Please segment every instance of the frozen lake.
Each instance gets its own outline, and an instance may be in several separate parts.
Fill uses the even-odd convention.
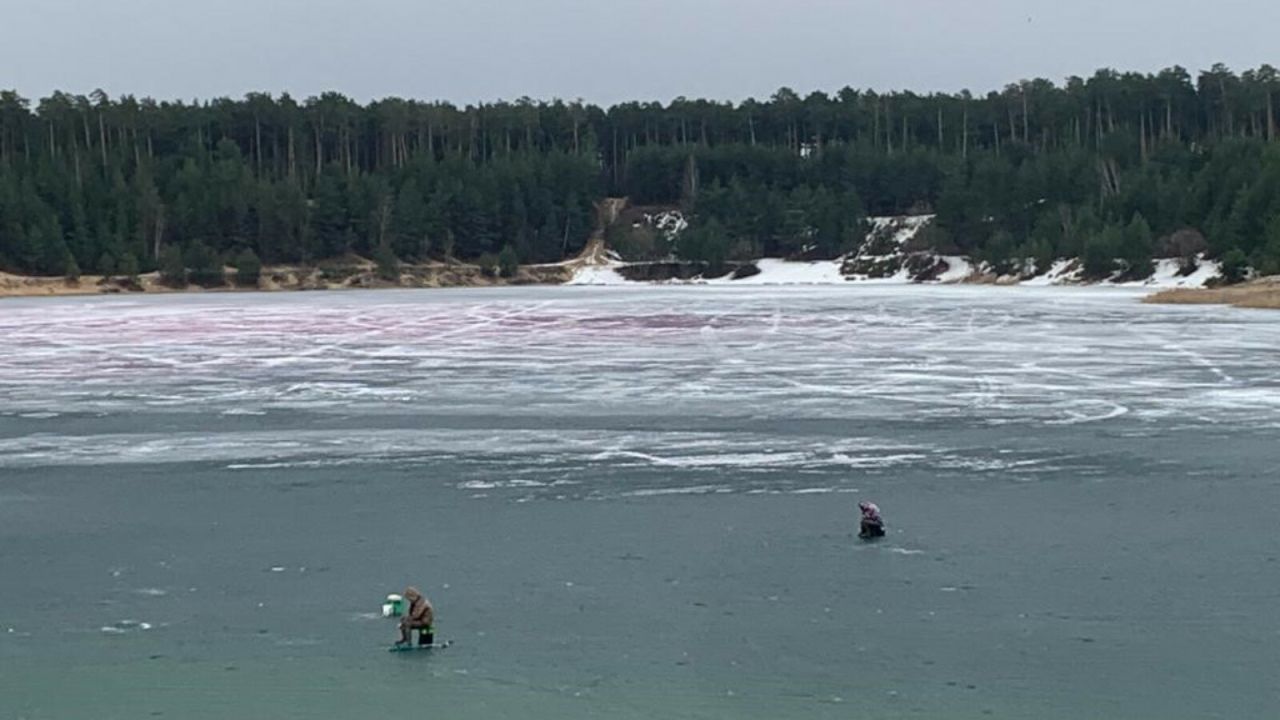
[[[872,286],[795,288],[548,288],[4,300],[0,305],[0,697],[0,718],[365,717],[408,710],[452,717],[1002,717],[1246,718],[1280,714],[1280,535],[1280,315],[1226,308],[1148,306],[1124,289]],[[393,628],[375,614],[383,594],[417,583],[436,604],[448,652],[400,657],[383,652]],[[886,511],[891,537],[868,547],[852,538],[860,498],[874,498]]]

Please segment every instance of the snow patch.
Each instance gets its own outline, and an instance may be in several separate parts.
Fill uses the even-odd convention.
[[[888,230],[892,230],[892,235],[887,240],[896,246],[900,248],[916,236],[920,231],[934,220],[937,215],[930,214],[926,215],[904,216],[884,216],[867,218],[872,228],[867,239],[868,243],[873,241],[877,236],[882,235]]]
[[[912,254],[905,248],[917,235],[935,219],[936,215],[916,215],[912,216],[885,216],[868,218],[869,231],[858,250],[842,259],[843,273],[846,278],[860,282],[873,282],[883,284],[902,284],[914,282],[922,275],[921,269],[936,265],[938,258],[930,253]],[[924,260],[913,265],[909,264],[917,260]]]
[[[611,286],[623,285],[629,283],[622,275],[617,272],[614,265],[604,266],[585,266],[577,269],[570,280],[564,283],[568,285]]]
[[[1077,281],[1079,273],[1079,263],[1074,259],[1059,259],[1054,262],[1048,272],[1024,281],[1020,284],[1031,286],[1045,286],[1067,284]]]
[[[884,216],[867,218],[868,232],[858,250],[843,257],[827,261],[791,261],[766,257],[753,263],[759,273],[735,279],[731,276],[663,281],[672,284],[743,285],[837,285],[852,282],[859,284],[960,284],[982,274],[987,269],[964,255],[936,255],[930,252],[908,252],[907,247],[937,216],[929,215]],[[1185,276],[1181,275],[1182,261],[1177,258],[1157,259],[1153,276],[1144,280],[1119,282],[1114,278],[1090,284],[1082,278],[1082,265],[1077,258],[1056,259],[1047,271],[1030,278],[1034,263],[1028,259],[1023,275],[999,278],[998,284],[1021,285],[1035,287],[1086,284],[1158,290],[1173,288],[1202,288],[1221,274],[1221,263],[1196,257],[1197,270]],[[624,265],[614,253],[607,264],[580,267],[566,285],[621,285],[631,283],[616,270]],[[679,209],[662,212],[643,215],[643,221],[673,240],[690,225]],[[946,269],[938,273],[939,263],[945,263]]]
[[[976,270],[974,266],[966,257],[960,256],[938,256],[949,265],[947,270],[937,278],[936,282],[945,284],[962,282],[972,276]]]
[[[666,239],[672,240],[678,237],[682,232],[688,228],[689,223],[680,210],[670,210],[652,214],[647,213],[643,215],[644,223],[662,232]]]
[[[1114,287],[1145,288],[1156,290],[1176,288],[1202,288],[1221,274],[1221,265],[1218,261],[1208,260],[1201,254],[1196,257],[1197,269],[1188,275],[1181,275],[1182,258],[1162,258],[1154,261],[1154,271],[1151,277],[1141,280],[1117,281],[1118,273],[1112,278],[1095,284]],[[1089,284],[1082,277],[1082,264],[1076,259],[1060,259],[1055,261],[1048,272],[1018,283],[1027,286],[1039,286]]]
[[[734,280],[726,277],[709,280],[708,284],[761,285],[827,285],[844,283],[845,279],[841,272],[841,263],[837,261],[791,262],[778,259],[761,259],[754,264],[761,272],[752,276]]]
[[[1211,280],[1221,275],[1221,262],[1206,260],[1202,254],[1196,257],[1197,267],[1190,275],[1181,276],[1182,262],[1181,258],[1163,258],[1155,261],[1155,270],[1152,276],[1142,281],[1133,281],[1113,284],[1124,287],[1144,287],[1156,289],[1191,288],[1203,288]]]

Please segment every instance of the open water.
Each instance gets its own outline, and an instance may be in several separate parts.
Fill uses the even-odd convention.
[[[814,288],[546,288],[9,300],[0,303],[0,718],[479,718],[1275,718],[1280,707],[1280,315],[1226,308],[1144,306],[1127,290],[866,286]],[[377,615],[382,598],[412,582],[434,601],[447,651],[388,654],[394,625]],[[857,502],[865,497],[884,508],[891,536],[874,545],[856,540]]]

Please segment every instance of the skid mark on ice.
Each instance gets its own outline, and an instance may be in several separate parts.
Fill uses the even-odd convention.
[[[1236,380],[1219,366],[1203,355],[1177,343],[1167,340],[1162,340],[1147,334],[1147,340],[1156,346],[1171,350],[1185,357],[1194,364],[1211,372],[1224,384],[1235,384]]]
[[[674,495],[692,495],[725,494],[734,492],[733,488],[723,485],[701,485],[697,486],[658,488],[646,488],[620,493],[624,497],[656,497]]]
[[[1088,406],[1100,406],[1107,408],[1101,412],[1092,414],[1070,410],[1064,412],[1068,416],[1064,419],[1045,421],[1049,425],[1070,425],[1105,421],[1117,418],[1129,413],[1129,408],[1118,404],[1101,401],[1080,401],[1077,405]]]

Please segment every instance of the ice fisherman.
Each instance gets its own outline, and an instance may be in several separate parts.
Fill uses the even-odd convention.
[[[860,501],[859,506],[861,513],[860,533],[859,537],[864,539],[882,537],[886,534],[883,520],[879,508],[875,503],[868,501]]]
[[[404,597],[409,603],[409,607],[400,620],[399,628],[402,636],[396,645],[410,644],[411,634],[414,629],[419,630],[424,637],[424,644],[431,644],[433,640],[434,609],[429,600],[415,587],[408,587],[404,593]]]

